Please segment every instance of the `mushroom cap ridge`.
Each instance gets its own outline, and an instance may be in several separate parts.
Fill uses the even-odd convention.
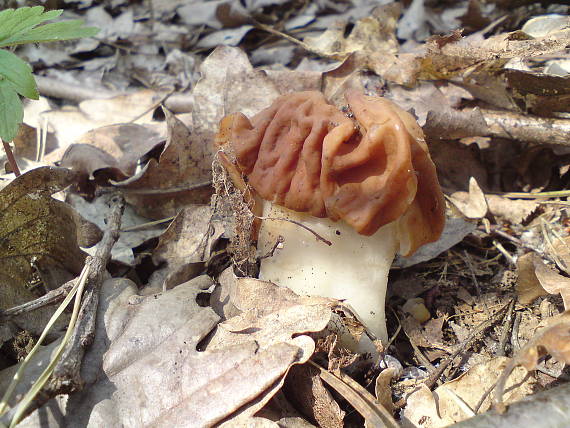
[[[419,246],[438,239],[443,229],[445,219],[443,195],[438,182],[435,167],[430,157],[421,129],[410,115],[385,98],[365,96],[357,91],[350,91],[345,95],[354,117],[348,117],[326,101],[322,93],[313,91],[285,94],[275,100],[271,106],[249,119],[241,113],[235,113],[223,118],[215,141],[226,150],[233,151],[239,169],[248,177],[249,183],[262,198],[295,211],[304,212],[317,217],[328,217],[335,221],[343,220],[362,235],[371,235],[384,225],[397,220],[400,237],[400,253],[406,255],[413,253]]]

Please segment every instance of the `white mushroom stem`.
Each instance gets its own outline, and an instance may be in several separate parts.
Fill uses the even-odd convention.
[[[296,212],[264,201],[264,218],[287,218],[303,224],[326,240],[333,242],[330,246],[316,238],[313,234],[292,222],[263,219],[259,236],[258,251],[260,255],[267,254],[275,245],[280,235],[284,238],[283,244],[278,246],[273,256],[262,260],[261,265],[260,278],[289,288],[299,295],[316,295],[344,300],[350,306],[369,331],[386,345],[388,339],[387,335],[385,315],[385,300],[389,270],[398,249],[397,227],[395,223],[391,223],[381,228],[370,237],[359,234],[342,221],[334,222],[326,218],[319,218]]]

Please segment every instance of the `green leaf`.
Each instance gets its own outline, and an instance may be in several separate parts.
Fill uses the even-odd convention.
[[[43,13],[44,8],[40,5],[35,7],[25,7],[17,9],[7,9],[1,12],[0,13],[0,41],[4,41],[7,37],[18,37],[18,35],[25,33],[44,21],[51,20],[61,15],[62,10],[56,10]]]
[[[19,127],[23,120],[23,107],[20,98],[10,82],[6,80],[0,80],[0,138],[5,141],[10,141],[14,139],[17,134]]]
[[[11,36],[0,42],[0,47],[29,43],[49,42],[75,39],[85,37],[91,37],[98,33],[99,29],[95,27],[83,27],[83,20],[69,20],[60,22],[45,24],[30,30],[24,34],[20,34],[16,36]]]
[[[8,81],[12,84],[14,89],[20,94],[29,98],[38,99],[39,96],[34,78],[32,74],[32,69],[30,65],[16,56],[14,53],[0,49],[0,78]]]

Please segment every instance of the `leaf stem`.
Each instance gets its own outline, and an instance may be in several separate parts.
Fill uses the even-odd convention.
[[[9,165],[16,177],[20,176],[21,174],[15,158],[9,143],[8,143],[0,138],[0,142],[1,140],[6,154]]]

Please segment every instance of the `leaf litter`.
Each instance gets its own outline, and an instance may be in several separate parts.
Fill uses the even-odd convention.
[[[53,57],[45,45],[23,49],[41,75],[39,91],[68,102],[25,109],[29,131],[15,146],[19,162],[58,163],[74,171],[38,168],[30,173],[46,175],[17,192],[15,179],[1,194],[38,202],[30,210],[50,221],[46,248],[34,243],[31,257],[23,258],[9,282],[21,298],[3,305],[2,311],[39,296],[31,283],[55,289],[79,273],[85,256],[79,248],[97,240],[81,239],[85,231],[96,230],[68,205],[49,196],[71,184],[66,200],[100,228],[113,192],[122,192],[129,204],[108,271],[117,278],[104,282],[94,343],[85,355],[81,376],[88,387],[42,407],[50,426],[59,426],[56,409],[73,425],[202,426],[225,421],[224,426],[271,425],[290,419],[325,426],[360,426],[375,414],[348,397],[352,389],[336,389],[306,363],[310,359],[350,384],[346,372],[376,394],[378,402],[360,395],[370,409],[386,408],[405,426],[446,426],[489,410],[494,400],[498,407],[564,383],[566,321],[558,315],[568,308],[567,194],[562,192],[568,185],[566,60],[568,6],[515,6],[501,1],[486,9],[477,1],[435,7],[419,2],[381,4],[366,1],[301,3],[272,1],[239,3],[153,1],[152,20],[147,4],[70,5],[68,12],[104,29],[97,38],[70,43]],[[441,240],[410,260],[399,259],[393,270],[388,329],[394,339],[375,359],[332,352],[330,319],[350,325],[354,320],[339,314],[338,302],[299,296],[255,278],[257,264],[250,245],[259,212],[246,182],[223,170],[224,159],[215,158],[212,143],[220,118],[237,110],[252,116],[278,96],[296,90],[321,90],[340,107],[347,88],[384,95],[415,114],[426,135],[449,203],[448,226]],[[15,356],[16,334],[38,335],[50,309],[44,308],[2,322],[3,351]],[[0,250],[7,251],[34,241],[11,234]],[[3,361],[0,383],[2,391],[17,366]],[[57,340],[46,346],[35,361],[44,366]],[[35,157],[33,138],[45,139],[45,156]],[[497,375],[505,365],[512,373],[495,392]],[[20,385],[19,395],[28,389],[37,374],[32,369]],[[37,426],[42,416],[36,411],[22,425]],[[410,308],[412,301],[424,306],[421,318]],[[387,368],[389,359],[397,360],[401,369]],[[35,233],[33,220],[24,232]],[[159,110],[160,103],[177,108]],[[17,221],[26,221],[23,208]]]

